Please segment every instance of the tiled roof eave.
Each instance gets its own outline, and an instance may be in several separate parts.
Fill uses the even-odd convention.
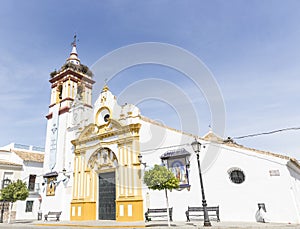
[[[260,150],[252,148],[246,147],[242,145],[240,145],[236,143],[223,143],[226,145],[230,147],[238,148],[251,151],[257,153],[269,156],[271,156],[286,160],[290,160],[291,158],[287,156],[271,152],[267,151]]]
[[[44,161],[44,154],[31,152],[15,150],[10,150],[13,152],[18,156],[24,161],[36,162],[43,163]]]
[[[7,161],[1,161],[0,159],[0,166],[9,166],[20,167],[24,166],[22,164],[18,164],[13,162]]]

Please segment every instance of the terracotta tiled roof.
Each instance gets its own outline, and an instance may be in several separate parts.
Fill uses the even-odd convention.
[[[40,153],[35,153],[26,151],[22,151],[13,149],[11,151],[18,155],[19,157],[25,161],[28,161],[39,162],[43,163],[44,159],[44,154]]]
[[[15,166],[22,166],[22,164],[19,164],[7,161],[0,160],[0,165],[4,165]]]
[[[218,143],[226,145],[230,147],[232,147],[247,150],[251,151],[255,153],[271,156],[286,160],[291,162],[297,166],[300,170],[300,163],[294,158],[276,153],[260,150],[243,146],[243,145],[238,144],[235,142],[230,138],[229,138],[226,140],[224,140],[220,137],[215,134],[211,131],[203,137],[204,140],[208,140],[209,141]]]
[[[255,149],[243,146],[244,145],[240,145],[234,142],[226,142],[225,145],[237,148],[248,150],[256,153],[265,155],[270,156],[276,157],[282,159],[292,162],[295,165],[300,169],[300,163],[294,158],[287,156],[271,152],[260,150]]]
[[[252,151],[256,153],[262,154],[270,156],[272,156],[286,160],[291,160],[292,158],[287,156],[271,152],[267,151],[260,150],[252,148],[246,147],[242,145],[238,144],[234,142],[229,142],[225,143],[225,145],[233,147],[247,150]]]
[[[216,135],[216,134],[211,131],[209,131],[203,138],[203,139],[208,141],[220,143],[224,143],[224,140],[220,137]]]

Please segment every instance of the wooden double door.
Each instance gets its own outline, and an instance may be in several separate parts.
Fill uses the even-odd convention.
[[[115,172],[108,172],[106,173],[99,173],[99,210],[98,219],[101,220],[115,220],[116,218],[116,204],[115,199],[116,201],[116,193],[115,176]]]

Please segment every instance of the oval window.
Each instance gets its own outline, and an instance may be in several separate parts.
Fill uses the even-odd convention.
[[[107,122],[109,121],[110,115],[108,114],[107,113],[104,117],[104,121]]]
[[[236,168],[229,171],[229,176],[231,181],[236,184],[240,184],[244,182],[245,180],[245,175],[243,171],[239,169]]]

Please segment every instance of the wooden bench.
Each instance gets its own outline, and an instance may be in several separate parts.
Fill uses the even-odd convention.
[[[188,210],[185,212],[187,219],[188,223],[190,220],[190,216],[197,216],[204,217],[204,212],[203,207],[192,207],[188,206]],[[208,215],[209,216],[216,216],[217,222],[221,221],[220,220],[219,215],[219,206],[215,206],[217,207],[206,207]]]
[[[148,222],[146,221],[151,221],[151,218],[154,217],[168,217],[167,212],[167,208],[163,208],[153,209],[148,208],[147,212],[145,212],[145,221]],[[173,208],[169,208],[169,215],[170,221],[173,221],[172,216],[172,212]]]
[[[49,217],[50,218],[55,218],[57,222],[58,220],[59,222],[60,217],[62,212],[61,211],[59,212],[55,212],[49,211],[47,215],[46,213],[44,216],[44,220],[47,221]]]

